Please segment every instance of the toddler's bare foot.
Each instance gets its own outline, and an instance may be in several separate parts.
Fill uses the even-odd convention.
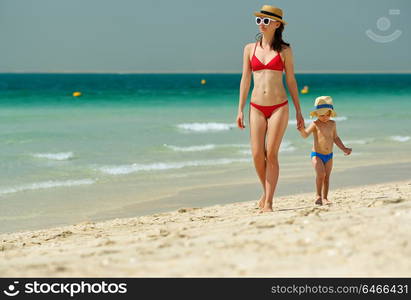
[[[324,197],[323,202],[325,205],[329,205],[333,203],[332,202],[326,198],[325,199]]]
[[[263,209],[265,200],[265,194],[263,194],[260,199],[258,205],[260,209]]]
[[[323,205],[322,197],[320,196],[318,196],[315,202],[315,204],[319,205]]]

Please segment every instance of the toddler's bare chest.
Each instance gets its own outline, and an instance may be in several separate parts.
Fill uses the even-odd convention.
[[[333,139],[333,130],[332,126],[317,126],[317,134],[319,138],[329,140],[329,139]]]

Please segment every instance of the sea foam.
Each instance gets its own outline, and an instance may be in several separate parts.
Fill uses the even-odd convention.
[[[331,120],[340,121],[344,121],[348,119],[346,116],[343,116],[339,117],[331,118]],[[293,125],[297,124],[297,121],[294,119],[290,120],[288,122],[289,125]],[[305,121],[309,121],[310,123],[314,120],[313,119],[309,119],[305,119]]]
[[[134,173],[142,171],[154,171],[159,170],[178,169],[186,167],[199,166],[204,166],[221,165],[228,164],[236,162],[248,162],[251,160],[242,158],[237,159],[225,158],[220,158],[222,159],[206,160],[187,161],[177,162],[163,162],[147,164],[139,164],[135,163],[127,165],[109,166],[105,166],[97,168],[97,170],[103,173],[113,175],[120,175]]]
[[[14,193],[22,191],[33,190],[52,188],[56,187],[69,186],[73,186],[91,184],[95,183],[95,179],[82,179],[78,180],[71,180],[59,181],[53,180],[41,182],[27,184],[10,187],[0,188],[0,196],[6,194]]]
[[[410,140],[410,136],[391,136],[391,138],[390,136],[391,140],[399,142],[406,142]]]
[[[186,123],[178,124],[177,127],[186,131],[200,132],[219,131],[224,131],[229,130],[236,127],[236,123],[223,123],[210,122],[206,123]]]
[[[204,151],[211,150],[216,148],[216,145],[214,144],[198,145],[194,146],[180,147],[181,146],[170,145],[164,144],[164,146],[175,151],[182,152],[189,152]]]
[[[292,143],[288,141],[285,140],[281,143],[279,151],[280,153],[287,152],[292,152],[296,150],[296,147],[292,146]],[[238,152],[242,154],[251,155],[252,154],[252,150],[250,149],[246,149],[248,150],[241,150]]]
[[[247,144],[213,144],[197,145],[187,146],[185,147],[173,145],[163,144],[165,147],[178,152],[190,152],[205,151],[212,150],[218,148],[246,148],[250,146]]]
[[[348,140],[344,141],[344,144],[348,145],[353,144],[368,144],[375,140],[371,138],[367,138],[369,139],[352,140]]]
[[[33,157],[40,158],[44,158],[54,160],[67,160],[72,158],[73,156],[73,152],[61,152],[59,153],[38,153],[32,154]]]

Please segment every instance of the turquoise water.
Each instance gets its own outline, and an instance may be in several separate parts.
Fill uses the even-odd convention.
[[[248,125],[244,132],[236,128],[235,121],[238,103],[239,74],[0,74],[1,131],[0,136],[0,221],[2,229],[34,227],[40,224],[56,224],[83,219],[106,210],[116,209],[124,205],[161,197],[191,186],[231,182],[246,176],[256,178],[251,160]],[[338,133],[346,145],[354,149],[352,157],[344,157],[336,146],[334,150],[341,167],[385,162],[410,161],[411,138],[410,124],[411,116],[411,75],[349,74],[301,74],[296,77],[300,88],[305,85],[310,86],[310,94],[299,95],[307,126],[310,121],[308,115],[316,96],[329,95],[333,97],[338,115],[336,119]],[[281,168],[290,171],[287,176],[309,172],[309,156],[312,139],[301,139],[296,129],[294,110],[291,108],[289,125],[281,149]],[[73,91],[82,91],[82,97],[72,97]],[[244,114],[248,119],[248,104]],[[200,84],[203,78],[207,84]]]

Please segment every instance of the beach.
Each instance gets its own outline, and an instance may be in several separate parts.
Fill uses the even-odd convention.
[[[262,191],[253,163],[247,116],[245,130],[239,130],[235,124],[238,101],[239,74],[0,74],[1,125],[0,142],[0,276],[102,277],[123,276],[149,277],[177,276],[410,276],[410,194],[411,170],[409,122],[411,115],[411,74],[297,74],[298,84],[310,86],[310,92],[299,97],[307,126],[312,120],[308,116],[316,96],[331,95],[335,101],[337,131],[345,145],[353,149],[352,155],[346,156],[336,147],[330,184],[330,200],[336,202],[331,207],[314,206],[315,176],[310,157],[312,139],[302,139],[296,128],[295,110],[291,108],[287,129],[279,150],[280,175],[274,198],[274,213],[258,214],[257,203]],[[81,92],[81,96],[74,98],[73,91]],[[243,113],[248,116],[248,106]]]
[[[2,277],[247,277],[399,277],[411,277],[411,244],[410,240],[411,224],[411,179],[384,183],[332,189],[329,198],[334,203],[329,206],[318,206],[314,204],[313,193],[307,193],[275,197],[274,212],[259,214],[256,200],[215,205],[200,208],[192,206],[182,207],[171,211],[129,218],[118,218],[101,222],[82,222],[77,224],[37,230],[0,234],[0,273]]]

